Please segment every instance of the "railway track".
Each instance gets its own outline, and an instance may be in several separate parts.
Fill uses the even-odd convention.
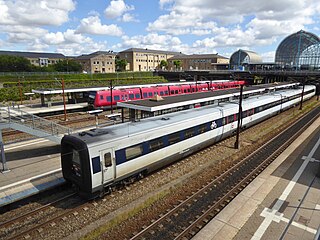
[[[18,216],[8,220],[0,224],[0,239],[11,239],[28,238],[33,232],[38,231],[39,234],[46,225],[54,222],[67,215],[84,202],[81,200],[75,192],[74,192],[57,199],[54,201],[37,208],[29,211]]]
[[[131,237],[131,240],[136,239],[190,239],[218,213],[235,197],[257,176],[279,155],[320,115],[320,107],[318,107],[266,143],[251,154],[236,164],[228,170],[208,183],[158,219],[154,221],[148,226],[144,226],[142,230]]]

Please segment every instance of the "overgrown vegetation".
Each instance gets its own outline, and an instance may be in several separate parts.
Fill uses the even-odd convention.
[[[30,92],[34,89],[61,89],[61,84],[60,84],[62,77],[65,81],[65,88],[67,89],[85,87],[95,87],[110,86],[111,80],[113,86],[125,85],[144,84],[167,82],[164,78],[159,76],[153,77],[152,72],[144,72],[140,73],[137,72],[125,73],[93,74],[95,75],[85,74],[43,75],[21,75],[11,76],[13,75],[2,76],[2,80],[9,79],[9,81],[2,81],[3,88],[0,88],[0,102],[16,101],[20,101],[20,90],[22,94],[22,101],[28,98],[23,94]],[[37,95],[33,97],[41,97]]]
[[[24,57],[7,55],[0,55],[0,72],[13,72],[17,73],[26,72],[80,72],[82,71],[82,67],[80,63],[76,62],[75,60],[69,59],[58,61],[57,63],[46,66],[41,66],[43,67],[32,65],[28,59]]]

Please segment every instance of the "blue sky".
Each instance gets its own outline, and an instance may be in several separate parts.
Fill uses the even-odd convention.
[[[0,0],[0,50],[34,51],[41,52],[56,52],[71,56],[90,53],[100,50],[104,51],[111,50],[118,52],[132,47],[175,51],[182,52],[186,54],[215,53],[228,57],[239,49],[246,49],[258,52],[266,62],[273,61],[276,48],[285,37],[302,29],[313,33],[319,36],[320,8],[320,1],[316,0],[223,0],[115,0],[111,1],[89,0]]]

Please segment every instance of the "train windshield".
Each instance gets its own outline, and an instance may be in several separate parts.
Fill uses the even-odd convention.
[[[76,176],[80,177],[81,175],[81,168],[80,157],[79,152],[73,149],[72,152],[72,171]]]
[[[90,91],[88,96],[88,100],[89,104],[93,104],[95,100],[96,92],[92,91]]]

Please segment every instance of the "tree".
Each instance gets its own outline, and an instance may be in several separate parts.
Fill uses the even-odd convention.
[[[32,67],[30,62],[27,58],[18,56],[2,55],[0,55],[0,72],[27,72],[31,71]]]
[[[59,61],[55,64],[53,66],[54,70],[58,72],[81,72],[82,70],[82,65],[76,61],[71,59],[67,59],[69,60],[65,60]]]
[[[126,69],[127,63],[128,65],[127,60],[118,58],[115,59],[116,69],[118,71],[125,71]]]
[[[164,60],[161,60],[160,65],[160,69],[167,69],[168,67],[168,62]]]
[[[182,63],[181,60],[174,60],[173,63],[174,65],[176,70],[179,69]]]

